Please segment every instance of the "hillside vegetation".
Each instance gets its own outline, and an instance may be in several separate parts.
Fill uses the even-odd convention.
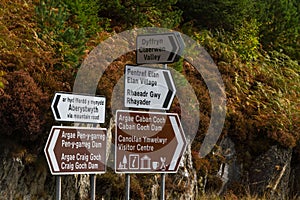
[[[191,37],[206,49],[218,67],[225,85],[227,100],[227,114],[222,137],[230,136],[235,142],[237,150],[240,151],[239,159],[247,168],[257,155],[265,151],[273,144],[292,149],[297,158],[295,162],[300,162],[300,6],[299,0],[260,0],[256,1],[246,0],[173,0],[169,1],[157,0],[130,0],[126,1],[114,0],[103,1],[99,0],[1,0],[0,5],[0,139],[3,146],[8,141],[13,143],[12,147],[15,156],[19,156],[27,164],[38,162],[38,158],[44,156],[42,151],[51,126],[55,124],[50,108],[51,101],[55,91],[66,91],[71,92],[76,73],[82,62],[98,44],[113,35],[132,28],[153,26],[174,29]],[[192,65],[183,59],[179,67],[171,64],[184,75],[193,87],[200,102],[200,126],[192,147],[195,167],[198,171],[215,172],[220,158],[210,155],[206,158],[201,159],[197,155],[209,124],[210,116],[210,97],[201,75],[195,72]],[[112,64],[109,69],[116,72],[107,71],[98,87],[98,93],[110,99],[113,87],[117,82],[125,64],[129,62],[135,63],[133,51],[131,55],[124,55]],[[133,198],[141,199],[150,183],[141,183],[143,178],[135,179],[138,183],[133,186]],[[116,197],[123,191],[117,179],[111,171],[102,178],[110,183],[116,190]],[[179,105],[175,102],[171,110],[176,111]],[[107,118],[113,115],[108,108]],[[184,192],[177,188],[179,192]]]

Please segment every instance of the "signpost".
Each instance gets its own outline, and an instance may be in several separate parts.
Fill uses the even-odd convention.
[[[71,127],[63,126],[59,127],[53,126],[50,133],[44,150],[50,170],[53,175],[59,175],[57,178],[56,199],[61,200],[61,175],[74,174],[91,174],[91,199],[95,200],[95,173],[104,173],[106,168],[106,129],[96,128]],[[98,123],[105,123],[105,109],[106,101],[105,97],[93,96],[57,92],[54,97],[51,106],[52,111],[56,121],[69,122]]]
[[[156,68],[144,67],[126,65],[125,72],[125,107],[129,107],[149,109],[153,109],[168,110],[171,105],[176,93],[176,89],[170,72],[169,70]]]
[[[178,114],[168,113],[133,111],[124,111],[120,110],[116,112],[115,157],[115,172],[120,173],[162,173],[162,180],[161,199],[164,199],[164,182],[165,173],[176,173],[182,156],[187,144]],[[143,109],[169,110],[176,93],[176,89],[170,71],[166,69],[168,63],[176,62],[182,54],[185,44],[179,32],[170,32],[170,33],[137,35],[137,64],[166,64],[164,69],[127,65],[125,71],[125,97],[124,101],[125,107]],[[106,162],[107,130],[103,128],[60,126],[53,126],[49,135],[44,151],[51,173],[57,176],[56,200],[61,198],[61,175],[78,174],[92,174],[91,181],[91,199],[95,199],[95,173],[106,173]],[[56,121],[66,122],[105,123],[105,111],[106,101],[105,97],[83,95],[57,92],[54,97],[51,106]],[[126,198],[129,199],[130,176],[127,174]]]
[[[106,101],[105,97],[83,95],[66,93],[56,93],[52,102],[51,107],[53,113],[56,121],[82,122],[91,123],[105,123],[105,109]]]
[[[138,35],[137,38],[137,64],[144,64],[149,63],[153,64],[162,63],[172,63],[176,61],[177,61],[178,57],[183,53],[184,46],[184,42],[181,36],[178,32],[169,32],[171,33],[156,34]]]
[[[53,175],[72,174],[87,174],[104,173],[106,169],[106,142],[107,144],[106,135],[106,129],[102,128],[73,127],[69,126],[53,126],[50,133],[44,150],[50,170]]]
[[[115,170],[120,173],[149,172],[161,173],[162,178],[161,185],[161,200],[165,199],[164,191],[165,189],[165,172],[176,172],[178,168],[178,164],[186,145],[184,134],[177,114],[167,114],[144,112],[135,112],[117,111],[116,118],[116,143],[115,141],[116,151],[115,162],[116,166]],[[129,66],[127,65],[125,71],[125,107],[136,108],[164,110],[169,110],[176,92],[176,90],[170,72],[167,68],[166,64],[176,62],[182,54],[185,45],[180,33],[175,32],[138,35],[136,41],[136,64],[165,64],[165,69],[158,69]],[[126,184],[126,199],[129,199],[129,185],[128,181]],[[143,116],[141,119],[137,116]],[[129,175],[127,174],[128,179],[129,181]]]
[[[119,110],[116,114],[116,122],[115,151],[115,171],[118,173],[176,173],[183,153],[186,147],[186,140],[184,134],[178,115],[173,113],[146,112],[134,111],[125,111]]]

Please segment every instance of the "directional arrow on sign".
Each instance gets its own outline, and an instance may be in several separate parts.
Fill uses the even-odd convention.
[[[75,94],[65,93],[61,93],[57,92],[54,97],[51,106],[52,111],[56,121],[82,122],[91,123],[104,123],[105,119],[105,101],[106,101],[105,97],[93,96]]]
[[[104,173],[106,166],[106,129],[100,128],[76,127],[62,126],[53,126],[50,133],[44,150],[45,154],[50,170],[53,175],[64,174],[81,174]]]
[[[170,163],[169,170],[174,170],[176,166],[178,160],[181,152],[185,144],[184,137],[181,136],[180,128],[177,121],[175,116],[169,116],[170,121],[174,132],[175,134],[175,139],[176,139],[178,144],[176,148],[175,152],[172,159]]]
[[[152,63],[152,64],[159,63],[172,63],[178,60],[178,58],[182,55],[185,45],[180,33],[176,32],[170,32],[170,33],[139,35],[137,37],[137,64],[141,64]]]
[[[118,110],[116,114],[116,123],[115,152],[116,154],[115,169],[117,173],[176,173],[178,169],[180,161],[187,145],[185,137],[178,115],[174,113],[162,113]]]
[[[46,157],[50,159],[48,160],[52,163],[53,171],[55,172],[59,172],[59,168],[56,157],[54,152],[54,148],[56,144],[60,131],[60,129],[55,129],[54,131],[53,129],[53,134],[52,139],[48,142],[50,142],[49,147],[49,148],[44,151],[46,151],[46,155],[49,155]]]
[[[176,89],[170,71],[165,69],[146,67],[134,66],[126,65],[125,72],[125,107],[131,107],[149,109],[155,109],[168,110],[171,105],[176,93]]]

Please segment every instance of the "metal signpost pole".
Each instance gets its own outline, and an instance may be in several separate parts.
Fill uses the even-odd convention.
[[[160,196],[160,200],[165,200],[165,177],[166,173],[162,173],[161,176],[161,183]]]
[[[180,34],[176,32],[171,33],[138,35],[136,39],[137,56],[136,61],[137,65],[144,64],[164,64],[162,69],[147,67],[126,65],[125,68],[124,105],[129,108],[150,109],[161,110],[161,113],[157,112],[125,111],[117,110],[116,115],[116,127],[115,146],[120,146],[115,151],[115,173],[126,173],[126,200],[129,200],[130,184],[130,172],[153,173],[161,173],[161,180],[160,199],[165,200],[165,179],[166,173],[177,172],[180,159],[183,152],[186,146],[186,141],[178,115],[173,113],[165,113],[169,110],[176,92],[176,88],[172,78],[171,72],[167,68],[167,63],[176,63],[183,52],[184,46],[184,42]],[[135,141],[127,141],[122,138],[133,137]],[[155,138],[158,141],[154,142]]]
[[[61,175],[57,175],[59,176],[56,176],[56,200],[61,200]],[[60,125],[63,126],[63,124]]]
[[[105,173],[106,165],[103,161],[106,161],[106,133],[107,129],[103,128],[93,128],[92,125],[85,127],[76,126],[76,122],[87,123],[105,123],[105,109],[106,101],[105,97],[56,92],[51,105],[51,109],[56,121],[71,122],[75,122],[75,126],[53,126],[50,132],[44,151],[52,175],[56,175],[56,200],[61,200],[61,175],[78,174],[91,174],[90,178],[91,194],[91,199],[95,200],[96,178],[96,173]]]
[[[91,200],[95,200],[96,198],[96,174],[90,174],[90,186]],[[93,129],[93,124],[87,124],[88,127],[92,127]]]
[[[161,175],[161,185],[160,198],[161,200],[165,200],[165,177],[166,175],[167,174],[163,173]],[[167,64],[164,64],[164,69],[167,69]]]
[[[61,176],[59,175],[57,176],[56,177],[56,200],[61,200]]]
[[[96,175],[95,174],[91,174],[90,177],[90,181],[91,195],[91,200],[95,200],[95,196],[96,186]]]
[[[125,193],[126,197],[125,198],[126,200],[130,200],[130,174],[125,174],[126,178],[125,176],[126,180],[126,184],[125,189],[126,189]]]

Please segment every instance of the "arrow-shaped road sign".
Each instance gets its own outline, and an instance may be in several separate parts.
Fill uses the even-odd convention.
[[[136,45],[137,51],[137,64],[141,64],[152,63],[152,64],[159,63],[172,63],[178,60],[179,56],[181,56],[183,52],[185,45],[180,33],[176,32],[172,32],[168,33],[156,34],[138,35]]]
[[[170,71],[165,69],[145,67],[135,66],[126,65],[125,72],[125,96],[124,101],[125,107],[129,107],[149,109],[155,109],[168,110],[171,105],[176,93],[176,89]]]
[[[100,128],[74,127],[63,126],[53,126],[50,133],[44,150],[50,170],[53,175],[66,174],[85,174],[104,173],[106,168],[106,129]]]
[[[91,123],[104,123],[105,119],[105,107],[106,101],[105,97],[83,95],[66,93],[59,93],[59,92],[55,94],[52,103],[51,108],[56,121],[82,122]]]
[[[176,173],[178,169],[180,161],[187,145],[185,137],[178,115],[173,113],[164,113],[132,111],[128,111],[118,110],[116,114],[116,118],[115,157],[115,171],[118,173]]]

